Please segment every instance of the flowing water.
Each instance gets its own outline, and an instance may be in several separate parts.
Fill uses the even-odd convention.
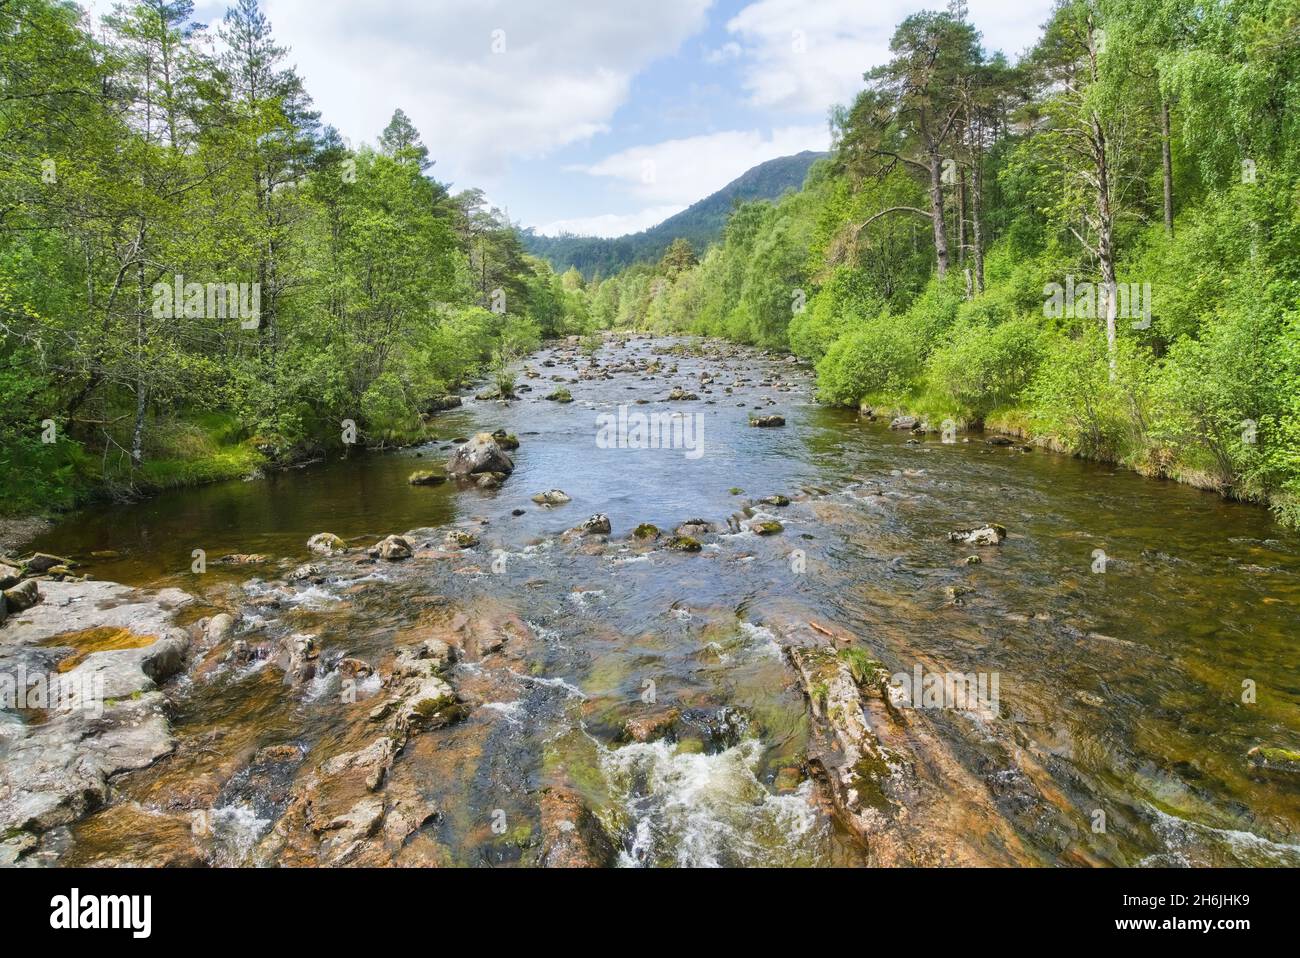
[[[377,663],[403,645],[484,622],[509,639],[498,653],[469,651],[451,673],[459,694],[475,705],[460,723],[413,738],[394,767],[438,812],[420,830],[422,864],[528,863],[538,844],[539,796],[553,784],[576,789],[615,839],[622,865],[846,865],[880,860],[836,822],[818,785],[803,774],[810,727],[804,694],[782,649],[793,629],[813,622],[846,636],[892,673],[923,669],[998,675],[996,715],[929,709],[915,717],[943,761],[919,752],[917,764],[960,771],[1006,828],[993,829],[959,803],[925,818],[932,842],[959,861],[1096,864],[1300,864],[1300,793],[1296,779],[1255,769],[1245,756],[1254,745],[1300,748],[1300,539],[1274,525],[1267,513],[1188,488],[1040,451],[910,436],[812,402],[812,371],[785,360],[722,344],[639,338],[607,342],[593,358],[566,344],[530,356],[533,390],[510,404],[477,401],[432,420],[437,442],[392,454],[359,456],[257,479],[169,493],[138,504],[88,509],[48,532],[34,547],[78,559],[95,578],[189,590],[211,609],[240,610],[240,639],[271,644],[292,633],[314,634],[327,662],[346,655]],[[220,864],[267,864],[258,850],[303,775],[338,751],[364,744],[366,704],[341,701],[337,671],[291,686],[267,660],[239,666],[215,654],[174,687],[175,756],[115,783],[113,804],[152,814],[211,808],[207,856]],[[318,561],[327,581],[310,585],[277,582],[289,565],[308,560],[307,537],[329,530],[360,546],[409,529],[434,542],[450,527],[472,530],[481,542],[471,550],[396,563],[359,564],[355,556]],[[501,427],[519,437],[515,472],[500,490],[407,484],[408,473],[446,460],[454,438]],[[596,416],[631,409],[701,415],[703,450],[598,448]],[[79,825],[69,862],[132,859],[135,827],[112,827],[113,806]],[[698,516],[718,526],[695,555],[632,540],[632,528],[647,521],[667,530]],[[648,693],[682,714],[670,738],[629,743],[622,724],[645,710]],[[1010,534],[996,549],[950,544],[948,531],[999,521]],[[258,747],[293,742],[305,760],[280,771],[248,763]],[[784,524],[777,536],[729,529],[727,519],[747,506]],[[562,535],[594,512],[609,515],[609,541]],[[271,566],[221,566],[224,553],[265,553]],[[554,487],[573,501],[548,509],[529,497]],[[575,396],[567,406],[543,399],[557,376]],[[749,414],[782,413],[784,428],[751,428]],[[663,402],[674,385],[699,393],[696,401]],[[194,549],[207,553],[207,573],[190,572]],[[792,499],[785,508],[756,503],[772,493]]]

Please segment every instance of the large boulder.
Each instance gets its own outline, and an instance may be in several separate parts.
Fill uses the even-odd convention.
[[[447,464],[447,473],[452,476],[462,477],[486,473],[503,473],[508,475],[514,471],[514,463],[490,433],[480,432],[455,450]]]

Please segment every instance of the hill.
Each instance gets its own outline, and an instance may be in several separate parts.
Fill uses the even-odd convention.
[[[588,278],[596,274],[609,275],[635,262],[658,259],[673,239],[684,237],[699,251],[720,239],[728,216],[735,206],[748,201],[777,198],[787,191],[800,189],[811,165],[828,154],[806,151],[792,156],[777,158],[755,166],[721,189],[650,229],[616,238],[564,235],[554,237],[541,235],[530,229],[521,233],[528,252],[549,261],[561,273],[573,265]]]

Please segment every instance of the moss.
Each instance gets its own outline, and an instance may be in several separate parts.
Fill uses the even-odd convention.
[[[853,679],[859,686],[869,682],[874,683],[877,673],[881,667],[866,651],[860,648],[852,647],[839,650],[838,659],[846,664]]]
[[[782,532],[784,528],[782,524],[775,520],[764,520],[755,523],[751,523],[750,528],[760,536],[774,535]]]
[[[701,552],[702,546],[699,541],[690,536],[683,536],[679,535],[671,538],[668,543],[668,547],[676,551],[691,552]]]
[[[660,536],[660,531],[657,526],[650,523],[642,523],[635,528],[633,532],[634,537],[641,540],[656,539]]]

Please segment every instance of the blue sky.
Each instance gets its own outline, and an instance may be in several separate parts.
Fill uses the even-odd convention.
[[[862,88],[861,73],[887,58],[889,38],[898,22],[911,12],[944,5],[937,0],[582,0],[262,0],[279,42],[288,47],[325,122],[334,124],[352,143],[373,142],[396,106],[410,114],[437,162],[433,174],[459,188],[479,186],[516,222],[543,230],[618,235],[652,225],[715,190],[760,161],[828,145],[827,111]],[[970,0],[970,16],[989,46],[1016,55],[1033,42],[1050,9],[1051,0]],[[194,16],[215,26],[226,4],[199,1]],[[91,10],[102,13],[107,0],[93,0]]]

